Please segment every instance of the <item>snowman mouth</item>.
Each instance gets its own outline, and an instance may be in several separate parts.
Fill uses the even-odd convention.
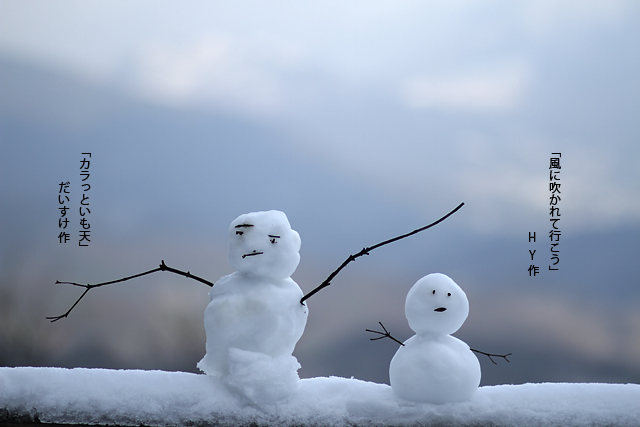
[[[250,253],[242,255],[242,257],[243,259],[249,256],[254,256],[263,254],[263,252],[253,252],[251,253]]]
[[[442,312],[446,311],[446,307],[440,307],[433,310],[437,312]]]

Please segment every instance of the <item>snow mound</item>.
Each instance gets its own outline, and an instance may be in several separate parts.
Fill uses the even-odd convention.
[[[230,389],[238,392],[240,396],[244,397],[257,404],[268,403],[273,403],[289,398],[297,389],[299,385],[299,378],[297,372],[301,367],[296,358],[290,355],[284,355],[274,358],[265,354],[232,348],[229,352],[229,375],[223,376],[222,380]]]
[[[47,423],[74,424],[102,424],[164,426],[233,425],[246,424],[287,426],[300,425],[316,426],[388,425],[401,426],[434,424],[451,426],[480,425],[503,426],[640,426],[640,384],[582,384],[554,383],[494,386],[480,387],[470,401],[438,405],[404,401],[396,398],[388,385],[335,377],[303,379],[290,399],[272,404],[256,404],[233,393],[218,379],[210,376],[176,372],[125,370],[4,367],[0,369],[0,421],[29,418]]]

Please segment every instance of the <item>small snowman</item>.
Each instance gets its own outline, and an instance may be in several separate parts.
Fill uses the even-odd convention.
[[[305,328],[307,317],[307,307],[299,302],[303,294],[300,288],[290,277],[299,263],[301,241],[297,232],[292,230],[286,215],[279,211],[266,211],[241,215],[232,222],[229,229],[228,262],[237,271],[222,278],[215,283],[210,292],[210,302],[205,310],[204,321],[206,336],[206,354],[197,366],[208,375],[218,377],[230,387],[256,403],[277,401],[288,397],[296,390],[299,378],[296,371],[301,367],[292,353]]]
[[[465,293],[452,279],[443,274],[435,273],[421,278],[411,289],[406,297],[405,312],[410,327],[417,334],[410,338],[400,347],[391,361],[389,370],[390,382],[393,392],[400,398],[412,401],[434,403],[460,402],[470,399],[480,384],[481,372],[479,361],[466,343],[450,335],[460,328],[468,316],[469,304]]]

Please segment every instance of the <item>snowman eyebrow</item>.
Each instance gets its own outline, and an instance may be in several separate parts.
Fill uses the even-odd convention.
[[[241,228],[247,228],[255,226],[252,224],[243,223],[245,224],[240,224],[235,226],[236,229]],[[243,233],[243,231],[236,230],[236,235],[242,235]]]
[[[268,237],[275,238],[280,238],[280,236],[276,235],[268,235]]]

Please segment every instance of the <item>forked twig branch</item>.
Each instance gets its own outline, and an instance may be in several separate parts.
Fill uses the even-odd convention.
[[[66,282],[56,281],[56,284],[66,284],[86,288],[80,296],[74,303],[67,312],[59,316],[46,317],[51,323],[67,317],[70,313],[91,289],[107,285],[126,281],[135,278],[160,271],[167,271],[187,277],[201,282],[211,286],[215,285],[207,280],[183,271],[169,267],[162,260],[159,267],[148,271],[116,280],[95,284],[82,284],[74,282]],[[377,248],[407,237],[425,230],[440,223],[453,214],[465,204],[461,202],[455,209],[436,221],[424,227],[415,230],[411,232],[382,242],[372,246],[364,248],[356,254],[350,256],[316,288],[301,298],[300,303],[303,304],[305,300],[312,296],[320,290],[330,285],[334,277],[351,262],[361,256],[370,254],[368,253]]]
[[[488,357],[492,363],[497,365],[497,364],[493,359],[492,357],[497,357],[504,358],[507,362],[511,362],[507,359],[507,356],[513,355],[510,353],[504,355],[492,354],[484,352],[470,348],[471,351],[477,353],[482,354]]]
[[[385,338],[389,338],[401,345],[404,346],[404,343],[403,343],[392,336],[389,333],[381,322],[378,322],[384,331],[384,334],[383,332],[367,329],[365,331],[369,332],[381,335],[381,336],[374,338],[370,338],[371,341],[379,340]]]
[[[428,225],[408,233],[382,242],[372,246],[363,248],[360,252],[349,256],[348,258],[317,287],[302,297],[299,303],[303,304],[305,300],[309,298],[322,289],[330,285],[334,277],[351,262],[364,255],[369,255],[369,252],[377,248],[418,233],[434,226],[443,221],[460,209],[465,203],[460,203],[457,207],[447,214],[436,221]]]
[[[74,282],[66,282],[56,281],[56,284],[66,284],[85,288],[85,290],[70,308],[67,312],[59,316],[45,317],[52,322],[55,322],[63,318],[67,318],[70,313],[91,289],[103,286],[122,282],[139,277],[160,271],[166,271],[181,275],[201,282],[209,286],[213,286],[214,284],[207,280],[191,274],[189,271],[186,272],[167,266],[162,259],[160,266],[159,267],[148,271],[116,280],[94,284],[82,284]]]

